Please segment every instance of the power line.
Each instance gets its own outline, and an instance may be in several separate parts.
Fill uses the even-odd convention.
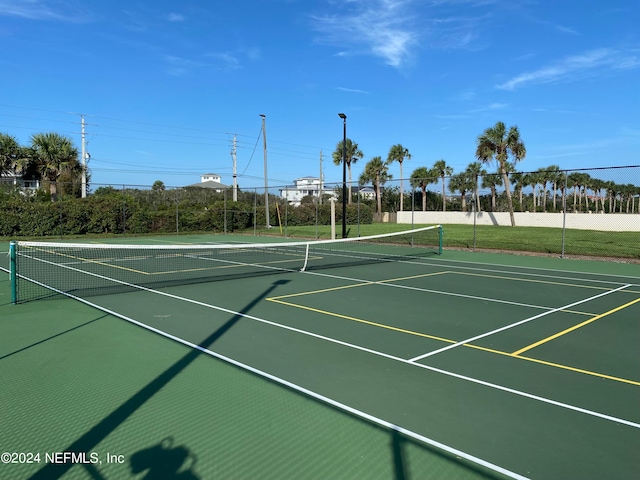
[[[102,119],[134,124],[151,126],[176,130],[185,130],[195,132],[213,133],[226,135],[226,132],[190,127],[167,125],[108,117],[100,115],[90,114],[83,115]],[[6,107],[48,112],[55,113],[78,115],[71,112],[30,107],[4,104],[0,104],[0,107]],[[274,143],[318,150],[322,149],[327,150],[325,147],[320,147],[275,140],[270,140],[270,144]],[[80,122],[74,122],[63,120],[45,119],[34,117],[25,117],[17,115],[5,114],[0,114],[6,116],[12,116],[18,118],[22,118],[46,121],[77,124]],[[153,132],[140,130],[140,132],[162,135],[183,136],[183,135],[164,132]],[[126,130],[130,130],[126,128],[110,126],[111,125],[100,124],[99,127]],[[242,134],[236,134],[241,137],[253,138],[251,136]],[[28,127],[8,126],[11,128],[26,128]],[[294,152],[299,152],[296,150],[287,150]],[[183,137],[191,138],[188,135]],[[192,137],[196,139],[202,137]],[[142,141],[147,139],[138,139]],[[244,143],[240,141],[237,143]]]

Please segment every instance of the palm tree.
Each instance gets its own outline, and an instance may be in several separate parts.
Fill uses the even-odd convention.
[[[622,191],[623,195],[626,200],[626,204],[625,211],[628,214],[632,212],[631,205],[632,207],[633,198],[635,191],[636,187],[632,184],[626,184],[622,186]]]
[[[8,134],[0,133],[0,176],[15,172],[16,166],[20,156],[21,148],[16,139]]]
[[[461,209],[463,212],[466,211],[466,194],[468,191],[472,191],[475,185],[475,179],[471,177],[466,172],[462,172],[457,174],[450,177],[449,182],[449,189],[451,193],[460,192],[461,200]]]
[[[558,209],[556,208],[557,202],[557,193],[560,183],[564,181],[564,178],[561,171],[559,165],[550,165],[547,169],[549,181],[550,181],[553,187],[552,201],[553,201],[553,210],[554,212]]]
[[[515,164],[525,158],[526,154],[526,149],[521,137],[517,126],[512,126],[507,130],[505,124],[499,121],[494,127],[486,129],[477,139],[476,158],[483,163],[488,163],[495,160],[498,165],[498,170],[502,177],[504,184],[511,221],[511,225],[515,227],[515,220],[508,176],[507,171],[507,163],[510,155],[512,158],[511,165],[515,167]]]
[[[60,176],[66,172],[81,173],[83,168],[78,161],[78,151],[71,139],[62,135],[55,133],[38,133],[31,136],[31,146],[30,161],[34,163],[39,175],[49,181],[49,188],[52,201],[55,201],[57,196],[57,182]]]
[[[572,172],[574,173],[569,174],[567,182],[569,188],[573,188],[573,212],[577,212],[577,200],[578,192],[582,185],[582,179],[581,174],[577,172]]]
[[[391,147],[387,157],[387,164],[390,164],[394,162],[398,162],[400,166],[400,211],[403,211],[404,196],[403,191],[403,168],[402,168],[404,159],[410,160],[411,156],[410,152],[404,147],[400,144],[396,144]]]
[[[381,197],[381,188],[384,183],[392,178],[392,176],[388,174],[388,164],[382,161],[381,156],[375,156],[365,166],[364,172],[360,175],[359,183],[363,185],[370,182],[374,187],[377,204],[377,213],[382,214]]]
[[[351,191],[352,176],[351,169],[351,165],[364,157],[363,152],[358,148],[358,144],[353,142],[351,139],[347,138],[344,144],[342,140],[338,142],[336,149],[333,153],[332,156],[334,164],[338,166],[341,165],[343,156],[343,146],[346,145],[345,149],[346,153],[345,160],[348,171],[348,177],[349,181],[348,188],[348,203],[352,204]]]
[[[453,171],[453,168],[447,165],[445,161],[441,159],[435,162],[433,167],[432,172],[436,173],[440,178],[442,182],[442,190],[443,208],[443,212],[446,211],[446,202],[445,181],[445,177],[452,175]]]
[[[537,173],[533,172],[529,172],[524,175],[523,182],[525,186],[532,186],[532,212],[536,212],[537,199],[536,194],[536,189],[538,181],[537,178]]]
[[[519,208],[521,212],[524,211],[523,206],[523,189],[525,185],[524,181],[525,175],[521,172],[515,172],[510,175],[510,177],[514,185],[514,191],[517,194],[519,202]]]
[[[612,181],[609,181],[605,183],[605,188],[607,189],[607,193],[609,200],[609,213],[613,213],[615,209],[615,196],[617,193],[617,188],[616,184]]]
[[[633,192],[632,193],[633,197],[631,201],[631,213],[635,213],[636,212],[635,205],[635,198],[638,198],[638,210],[637,210],[640,214],[640,186],[635,186],[634,184],[633,188]]]
[[[430,183],[434,183],[434,174],[430,170],[425,167],[419,167],[412,172],[410,179],[410,183],[414,189],[418,187],[422,190],[422,211],[426,211],[426,198],[427,200],[426,191],[427,187]]]
[[[592,179],[591,187],[594,192],[594,198],[595,204],[594,211],[597,213],[599,210],[598,205],[598,201],[601,201],[601,207],[600,211],[604,209],[604,199],[602,196],[602,191],[605,187],[605,182],[599,179]]]
[[[496,211],[496,205],[497,187],[502,185],[502,179],[499,173],[493,174],[486,174],[483,176],[482,185],[483,188],[491,188],[491,210],[492,212]]]
[[[584,197],[585,201],[585,212],[589,213],[589,203],[588,190],[591,188],[593,179],[589,174],[585,173],[582,176],[582,193],[581,198]],[[581,200],[580,202],[580,209],[581,207]]]
[[[561,192],[561,202],[563,213],[566,209],[566,190],[568,187],[568,176],[566,171],[558,171],[558,187]]]
[[[546,167],[542,167],[537,170],[538,180],[539,184],[542,185],[542,194],[540,203],[542,204],[543,209],[543,213],[546,213],[547,209],[547,183],[551,181],[551,173]]]
[[[465,173],[471,178],[474,183],[473,189],[475,196],[476,212],[480,212],[479,189],[479,177],[483,176],[487,174],[486,170],[483,169],[481,163],[477,162],[473,162],[466,167]]]

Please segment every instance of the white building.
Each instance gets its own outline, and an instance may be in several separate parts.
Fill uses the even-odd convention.
[[[196,187],[212,189],[216,190],[217,192],[221,192],[229,187],[221,183],[221,176],[214,173],[206,173],[201,175],[201,179],[200,183],[191,184],[186,186],[185,188],[190,187]]]
[[[20,192],[26,195],[32,195],[36,190],[40,188],[40,180],[27,180],[23,179],[20,175],[13,171],[3,176],[0,176],[0,185],[10,185],[19,189]]]
[[[322,191],[320,178],[316,177],[303,177],[294,180],[294,185],[286,186],[279,189],[280,193],[280,197],[286,199],[291,204],[295,206],[300,205],[302,198],[308,196],[318,198],[320,194],[329,195],[335,199],[336,195],[333,189],[327,189],[322,184]]]

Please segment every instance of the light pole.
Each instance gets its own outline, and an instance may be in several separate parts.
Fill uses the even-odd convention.
[[[263,139],[264,161],[264,171],[265,193],[265,201],[266,223],[266,227],[267,229],[271,228],[270,223],[269,212],[268,189],[267,164],[267,151],[266,128],[266,116],[263,114],[259,114],[262,118],[262,131]]]
[[[338,113],[339,117],[343,119],[343,150],[342,154],[343,174],[342,201],[342,238],[346,238],[346,204],[347,200],[346,183],[346,121],[347,116],[343,113]]]

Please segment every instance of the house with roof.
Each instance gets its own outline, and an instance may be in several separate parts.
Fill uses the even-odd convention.
[[[336,194],[333,189],[327,188],[321,183],[321,179],[318,177],[303,177],[294,180],[294,184],[279,188],[281,198],[285,199],[292,205],[296,206],[300,205],[302,198],[310,196],[318,198],[322,195],[328,195],[335,198]]]
[[[11,186],[18,189],[22,194],[26,195],[30,195],[34,194],[36,190],[40,188],[40,181],[36,179],[25,179],[19,174],[14,171],[10,171],[5,173],[5,175],[0,175],[0,185]]]
[[[201,175],[201,179],[199,183],[196,183],[185,186],[184,188],[203,188],[212,189],[219,193],[230,187],[221,183],[221,176],[214,173],[206,173]]]

